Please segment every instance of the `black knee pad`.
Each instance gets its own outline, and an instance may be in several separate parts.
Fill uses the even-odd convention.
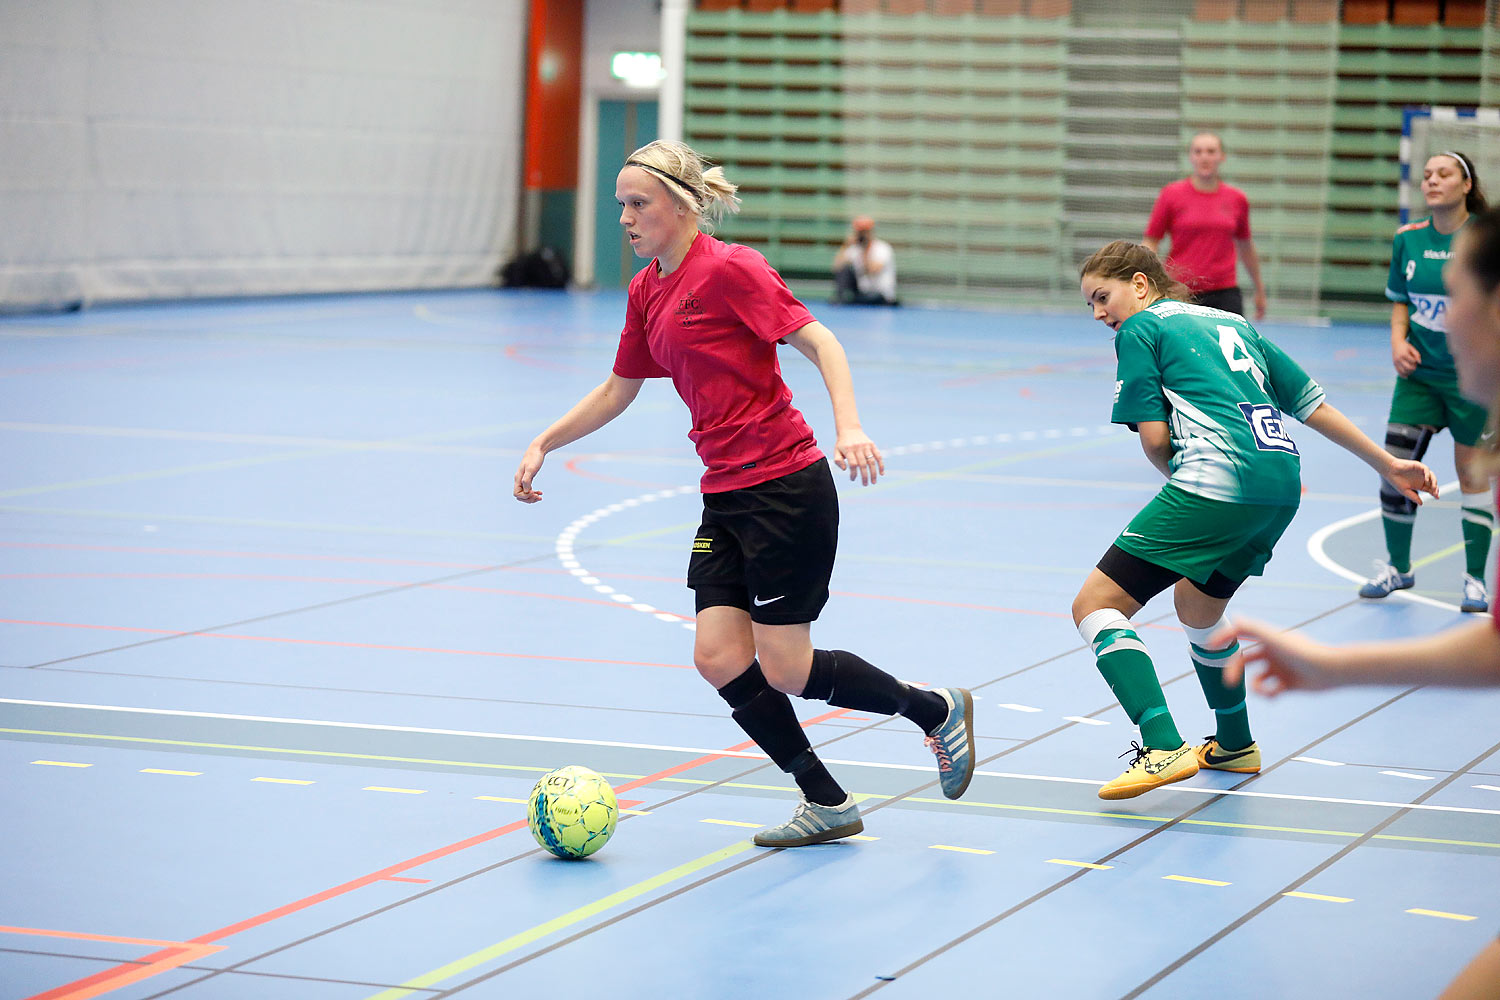
[[[1388,425],[1385,441],[1386,450],[1397,458],[1420,461],[1427,449],[1433,435],[1433,428],[1393,423]],[[1380,483],[1379,498],[1383,514],[1404,518],[1414,517],[1418,506],[1383,478]]]
[[[1433,428],[1393,423],[1388,425],[1385,440],[1386,451],[1398,458],[1420,461],[1425,454],[1434,432]]]

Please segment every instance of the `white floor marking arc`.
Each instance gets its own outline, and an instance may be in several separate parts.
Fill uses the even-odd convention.
[[[1364,583],[1368,578],[1357,573],[1334,561],[1324,550],[1324,542],[1332,535],[1346,528],[1381,517],[1381,511],[1378,507],[1359,514],[1333,522],[1317,530],[1309,539],[1306,546],[1309,554],[1318,564],[1333,573],[1355,583]],[[1405,590],[1394,592],[1391,596],[1457,613],[1461,611],[1457,605],[1437,600]],[[1439,493],[1445,493],[1458,489],[1458,482],[1440,484]]]
[[[661,610],[627,595],[621,595],[583,568],[576,555],[574,544],[579,534],[590,525],[624,509],[655,501],[697,492],[697,486],[682,486],[659,490],[602,506],[575,519],[555,537],[555,551],[562,566],[597,593],[612,595],[613,599],[667,623],[676,624],[689,631],[696,631],[696,625],[691,617]],[[1096,428],[1076,427],[1065,430],[1053,428],[1038,432],[1031,430],[1014,433],[1006,432],[898,446],[882,451],[887,457],[951,448],[983,446],[992,442],[1003,443],[1013,440],[1026,441],[1061,438],[1065,436],[1082,437],[1092,434],[1107,435],[1121,433],[1121,428],[1114,425],[1101,425]]]
[[[341,728],[374,731],[474,737],[486,739],[662,751],[696,756],[707,755],[766,761],[765,755],[740,751],[667,745],[387,725],[162,709],[0,698],[0,704],[81,709],[85,710]],[[1176,783],[1170,791],[1215,796],[1228,796],[1453,813],[1500,816],[1500,809],[1491,809],[1393,801],[1367,800],[1192,786]],[[977,769],[976,776],[1054,783],[1096,786],[1104,784],[1103,780],[993,771]],[[931,773],[931,764],[909,764],[824,758],[826,763],[844,766]],[[62,763],[62,766],[92,766]]]

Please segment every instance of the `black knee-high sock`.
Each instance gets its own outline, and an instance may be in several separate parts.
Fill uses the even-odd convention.
[[[803,698],[825,701],[834,706],[885,715],[901,715],[918,725],[924,733],[930,733],[944,722],[948,713],[947,703],[936,693],[911,686],[869,663],[855,654],[842,650],[814,650],[809,680],[802,694]]]
[[[814,803],[830,806],[842,803],[848,796],[813,751],[787,695],[769,686],[756,660],[746,670],[718,691],[731,708],[733,719],[779,768],[792,776],[805,796]]]

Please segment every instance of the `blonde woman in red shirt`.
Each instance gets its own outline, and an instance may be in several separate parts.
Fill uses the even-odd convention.
[[[632,279],[616,362],[607,378],[530,444],[515,474],[514,497],[527,504],[542,499],[532,484],[547,454],[602,427],[629,407],[646,378],[669,377],[692,415],[691,438],[704,464],[702,522],[693,540],[687,578],[696,603],[695,667],[726,701],[736,722],[799,787],[801,801],[790,820],[754,836],[760,847],[797,847],[850,837],[864,829],[857,806],[814,753],[787,696],[792,695],[854,710],[905,717],[920,727],[937,759],[943,793],[956,799],[966,790],[974,769],[973,697],[965,688],[920,689],[907,684],[850,652],[813,648],[809,630],[825,603],[837,546],[838,500],[828,462],[781,376],[776,345],[789,344],[818,367],[830,397],[836,430],[833,463],[866,486],[885,473],[881,453],[860,424],[846,354],[836,338],[794,296],[761,254],[746,246],[725,244],[707,233],[724,212],[738,210],[736,187],[685,143],[656,141],[632,153],[616,179],[620,221],[637,256],[653,260]]]
[[[1188,177],[1165,186],[1160,192],[1146,228],[1143,244],[1155,252],[1164,236],[1171,240],[1166,264],[1172,277],[1189,286],[1196,303],[1247,316],[1237,281],[1237,256],[1243,259],[1254,284],[1254,319],[1258,321],[1265,317],[1267,302],[1258,256],[1250,232],[1248,199],[1241,190],[1222,181],[1219,172],[1226,155],[1220,136],[1206,130],[1193,136],[1187,149],[1192,170]]]

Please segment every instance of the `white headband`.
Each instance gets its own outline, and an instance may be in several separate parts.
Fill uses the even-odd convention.
[[[1459,153],[1452,151],[1443,151],[1434,155],[1441,155],[1453,158],[1459,163],[1465,175],[1466,179],[1472,180],[1472,174],[1469,166],[1465,158]]]

